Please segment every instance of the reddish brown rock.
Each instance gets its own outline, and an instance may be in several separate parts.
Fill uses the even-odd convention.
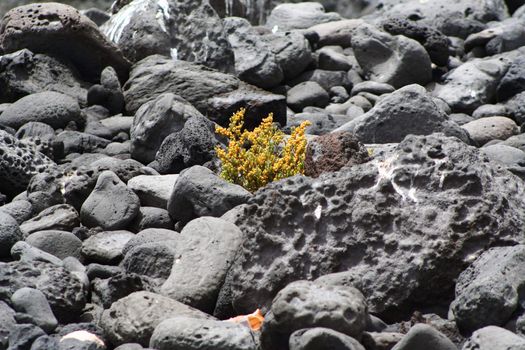
[[[87,80],[94,82],[99,80],[101,71],[107,66],[112,66],[118,74],[121,81],[125,81],[131,64],[124,57],[118,48],[105,37],[99,30],[96,24],[73,7],[57,3],[38,3],[13,8],[4,16],[0,29],[0,47],[4,53],[10,53],[25,48],[35,53],[48,54],[71,62],[83,76]]]
[[[369,160],[369,155],[366,149],[351,132],[335,132],[318,137],[314,140],[309,142],[306,152],[305,167],[305,175],[313,177],[317,177],[323,173],[336,171],[340,169],[344,166],[363,163]]]

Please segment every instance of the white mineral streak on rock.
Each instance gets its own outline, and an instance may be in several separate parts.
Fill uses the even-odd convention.
[[[157,22],[158,22],[161,28],[164,32],[168,33],[166,22],[169,21],[170,17],[170,11],[169,4],[167,0],[158,0],[158,9],[156,15]]]
[[[123,33],[126,28],[129,24],[132,17],[141,15],[139,14],[146,10],[149,0],[135,0],[130,3],[122,8],[120,11],[113,15],[107,23],[102,26],[102,32],[112,41],[117,44],[118,44]]]
[[[321,205],[318,205],[315,210],[314,213],[315,217],[318,219],[320,219],[321,215],[322,207]]]
[[[176,61],[178,60],[178,52],[177,48],[171,48],[170,51],[170,55],[173,60]]]
[[[75,339],[84,342],[88,342],[95,343],[102,347],[106,347],[103,341],[97,336],[96,335],[91,333],[84,330],[79,330],[81,331],[76,331],[68,334],[64,336],[59,340],[62,341],[66,339]]]
[[[374,188],[378,188],[381,182],[385,180],[390,182],[394,190],[401,196],[403,201],[409,200],[417,203],[418,201],[416,195],[417,188],[411,186],[407,191],[395,182],[395,172],[402,167],[400,166],[395,167],[391,164],[396,160],[397,156],[393,156],[383,161],[376,161],[376,165],[378,170],[378,178]]]

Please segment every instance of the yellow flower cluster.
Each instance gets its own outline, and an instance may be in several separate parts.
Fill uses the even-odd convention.
[[[310,123],[306,121],[299,126],[293,129],[291,135],[283,145],[285,134],[273,124],[273,114],[263,119],[261,124],[252,131],[243,130],[245,109],[241,109],[231,117],[228,128],[217,126],[215,131],[221,135],[227,137],[229,141],[227,149],[217,146],[216,152],[222,164],[221,177],[230,182],[241,185],[248,190],[253,192],[271,182],[298,174],[304,174],[304,164],[307,141],[305,135],[305,129]]]

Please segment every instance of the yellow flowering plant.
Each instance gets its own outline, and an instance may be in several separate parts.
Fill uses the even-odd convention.
[[[229,140],[227,149],[220,146],[216,146],[216,153],[222,164],[221,177],[230,182],[241,185],[249,191],[253,192],[271,182],[298,174],[303,174],[307,141],[305,135],[305,129],[311,123],[306,121],[292,130],[290,137],[285,141],[285,134],[274,125],[272,113],[262,120],[261,124],[252,131],[243,128],[246,109],[241,109],[231,117],[228,129],[217,125],[216,132]]]

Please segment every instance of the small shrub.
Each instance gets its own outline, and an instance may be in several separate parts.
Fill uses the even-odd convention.
[[[248,190],[253,192],[271,182],[298,174],[304,174],[304,164],[307,141],[305,135],[305,128],[311,123],[305,122],[293,129],[289,138],[283,143],[285,134],[273,124],[273,115],[269,114],[253,131],[243,130],[245,109],[241,109],[231,117],[228,128],[217,126],[215,132],[230,139],[226,149],[219,146],[215,148],[222,165],[221,177],[230,182],[241,185]]]

